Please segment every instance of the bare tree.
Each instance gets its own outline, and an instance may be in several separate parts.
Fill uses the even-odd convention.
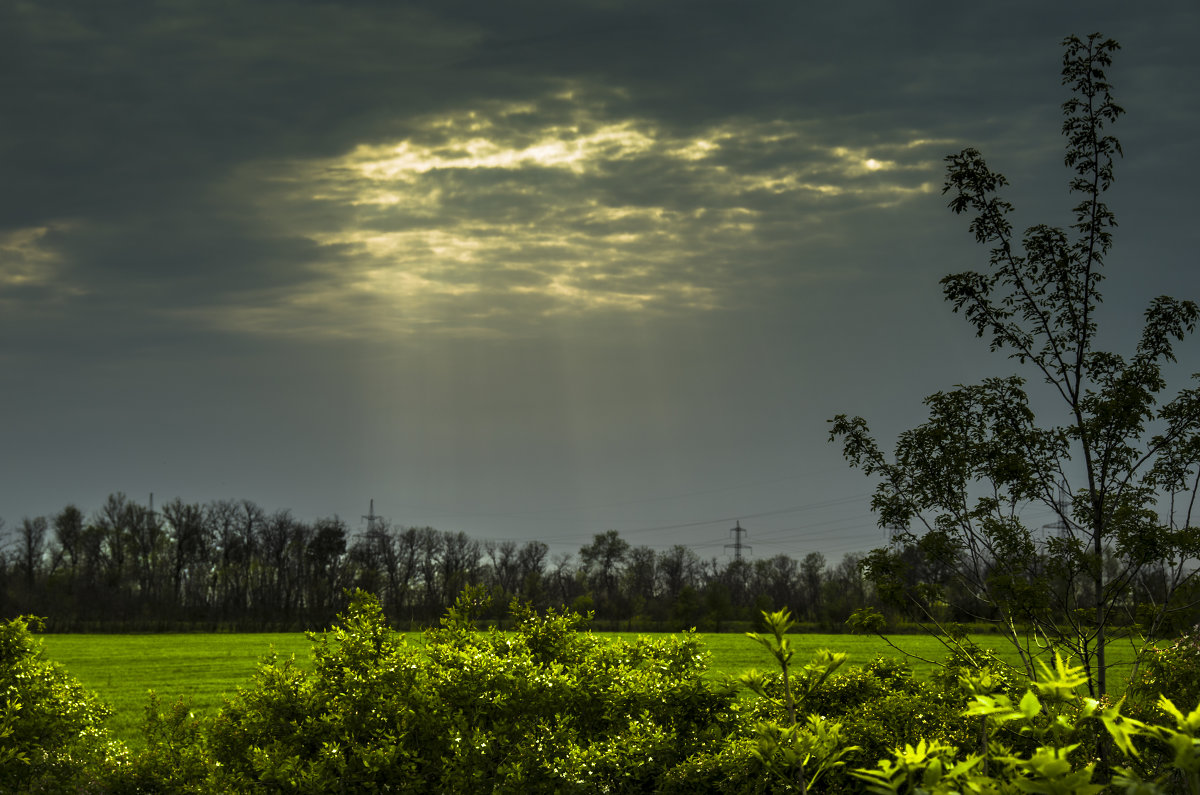
[[[18,534],[19,549],[18,554],[28,593],[33,594],[36,580],[42,571],[46,551],[46,547],[48,523],[45,517],[23,518]]]

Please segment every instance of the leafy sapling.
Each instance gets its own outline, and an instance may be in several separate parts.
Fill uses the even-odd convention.
[[[770,636],[754,633],[745,633],[769,651],[780,667],[783,699],[772,697],[768,692],[768,675],[754,668],[742,675],[739,680],[758,696],[769,701],[787,714],[786,726],[774,721],[761,721],[755,725],[756,745],[753,754],[769,772],[797,785],[803,794],[826,772],[844,764],[843,757],[858,748],[844,745],[840,724],[815,715],[807,715],[802,722],[797,719],[806,702],[848,658],[847,654],[821,650],[793,676],[791,663],[794,653],[786,633],[796,625],[787,608],[774,612],[762,611],[763,619]]]
[[[1108,693],[1109,643],[1143,630],[1149,635],[1192,606],[1186,595],[1199,574],[1200,531],[1192,520],[1200,468],[1200,386],[1195,378],[1172,397],[1165,381],[1178,344],[1193,334],[1200,315],[1196,302],[1162,296],[1149,301],[1142,333],[1126,355],[1099,349],[1100,287],[1117,220],[1105,201],[1122,147],[1108,129],[1125,112],[1113,99],[1106,73],[1120,45],[1096,34],[1064,39],[1062,82],[1071,92],[1063,107],[1069,189],[1077,199],[1069,229],[1037,224],[1018,234],[1009,218],[1015,207],[1000,194],[1008,181],[970,147],[948,157],[945,187],[952,213],[970,216],[969,232],[989,251],[986,269],[948,274],[941,283],[946,301],[995,352],[1003,351],[1043,386],[1032,395],[1023,376],[995,377],[928,396],[929,420],[901,434],[890,457],[879,447],[863,418],[838,415],[831,420],[831,440],[839,442],[848,464],[879,480],[871,505],[882,526],[896,529],[897,544],[869,555],[866,570],[879,591],[908,606],[924,604],[921,581],[905,576],[905,553],[919,554],[944,573],[952,609],[991,621],[1021,656],[1030,678],[1038,676],[1034,660],[1044,648],[1062,649],[1081,661],[1092,697]],[[1048,539],[1025,517],[1053,514],[1062,532]],[[1040,415],[1035,409],[1050,401],[1057,409]],[[1151,570],[1159,581],[1151,591],[1146,584]]]

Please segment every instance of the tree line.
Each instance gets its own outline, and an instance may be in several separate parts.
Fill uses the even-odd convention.
[[[346,592],[357,588],[376,594],[396,625],[416,627],[435,623],[466,585],[487,588],[499,618],[513,598],[540,608],[557,607],[593,613],[599,625],[671,630],[699,627],[711,630],[738,628],[765,610],[787,606],[807,624],[837,631],[854,610],[875,604],[874,591],[861,576],[859,555],[850,554],[832,564],[817,550],[799,559],[785,555],[755,560],[703,559],[685,544],[662,549],[633,545],[613,529],[599,534],[575,553],[553,554],[543,541],[479,540],[464,533],[398,525],[373,517],[365,530],[353,530],[338,516],[303,522],[287,510],[268,511],[249,499],[190,503],[176,497],[156,510],[116,492],[90,514],[71,504],[52,516],[26,518],[0,531],[0,616],[45,615],[49,630],[283,630],[326,627],[346,605]]]
[[[399,525],[375,517],[360,531],[336,516],[303,522],[286,509],[270,512],[249,499],[188,503],[177,497],[156,510],[116,492],[90,515],[71,504],[52,516],[28,517],[9,527],[0,520],[0,617],[43,615],[50,631],[289,630],[326,628],[346,606],[347,593],[357,588],[377,595],[394,625],[411,628],[434,625],[467,585],[485,588],[499,620],[514,599],[539,609],[556,608],[594,614],[597,627],[673,631],[696,627],[709,631],[744,629],[762,613],[787,607],[808,630],[842,632],[851,616],[877,615],[886,623],[855,621],[857,629],[924,627],[950,632],[955,623],[981,629],[1004,621],[1003,609],[978,598],[945,553],[926,539],[899,538],[890,548],[847,554],[835,564],[815,550],[798,559],[784,554],[752,560],[702,558],[685,544],[663,549],[633,545],[615,530],[598,533],[575,553],[553,553],[543,541],[478,540],[465,533]],[[1147,563],[1122,597],[1126,624],[1138,624],[1149,605],[1172,605],[1171,620],[1154,622],[1149,634],[1170,634],[1195,622],[1200,583],[1178,588],[1169,560]],[[1088,588],[1088,581],[1054,576],[1051,541],[1044,543],[1025,585],[1073,592]],[[988,569],[983,576],[1004,576],[1009,562],[962,560]],[[1059,613],[1088,598],[1084,593],[1060,604]],[[1110,550],[1104,564],[1114,571],[1119,563]]]

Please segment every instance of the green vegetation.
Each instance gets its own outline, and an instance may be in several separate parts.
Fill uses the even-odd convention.
[[[893,456],[884,455],[863,418],[839,415],[832,420],[831,439],[840,442],[847,462],[879,480],[872,503],[882,526],[895,529],[897,542],[868,556],[864,564],[881,595],[931,624],[960,620],[990,620],[1024,654],[1027,676],[1037,678],[1036,651],[1051,646],[1069,651],[1084,667],[1089,692],[1096,698],[1109,692],[1110,644],[1155,635],[1164,627],[1191,624],[1200,552],[1200,530],[1191,524],[1200,468],[1200,373],[1173,396],[1165,391],[1176,344],[1193,334],[1200,312],[1196,303],[1160,295],[1149,302],[1142,332],[1126,356],[1098,349],[1100,292],[1116,217],[1104,202],[1122,146],[1107,130],[1124,112],[1115,102],[1105,73],[1119,44],[1096,35],[1064,40],[1062,83],[1072,91],[1063,108],[1069,187],[1077,202],[1069,230],[1039,223],[1018,238],[1009,219],[1014,207],[1000,195],[1008,181],[971,148],[948,157],[945,188],[953,213],[971,216],[969,231],[990,253],[987,270],[950,274],[941,281],[946,299],[991,346],[1027,368],[1042,391],[1030,394],[1022,377],[996,377],[929,396],[927,422],[899,435]],[[1046,511],[1052,512],[1060,529],[1047,539],[1041,533]]]
[[[768,636],[717,636],[753,651],[769,672],[745,671],[739,683],[708,668],[710,655],[695,635],[632,639],[587,633],[578,615],[513,606],[516,630],[476,630],[474,620],[487,601],[477,589],[467,589],[438,629],[407,638],[387,628],[377,599],[360,592],[332,631],[307,637],[312,655],[269,658],[231,692],[220,715],[204,714],[169,699],[141,699],[147,715],[129,748],[109,741],[101,723],[107,712],[59,666],[44,659],[24,620],[7,622],[0,633],[0,693],[9,693],[2,732],[17,740],[0,788],[21,791],[170,792],[346,792],[386,786],[402,791],[665,792],[860,792],[864,775],[876,788],[942,776],[961,783],[965,771],[985,782],[999,774],[1074,781],[1162,779],[1178,775],[1181,756],[1154,742],[1177,743],[1191,731],[1158,696],[1193,693],[1200,669],[1195,639],[1188,637],[1156,654],[1134,688],[1124,718],[1110,707],[1073,695],[1082,678],[1062,665],[1034,685],[1047,719],[1021,691],[1027,684],[1021,673],[969,642],[922,677],[901,661],[880,658],[858,666],[841,653],[822,650],[808,657],[809,636],[790,636],[787,612],[766,613]],[[1091,762],[1101,743],[1109,743],[1112,766]],[[17,709],[12,693],[41,705],[35,710]],[[210,635],[192,649],[220,650]],[[915,741],[896,763],[877,764]],[[1029,732],[1004,729],[1019,720],[1029,723]],[[158,655],[163,659],[187,660],[178,652]],[[153,646],[141,647],[142,657],[153,659]],[[1045,751],[1045,739],[1066,750]]]
[[[270,634],[46,635],[41,637],[48,658],[60,664],[114,711],[108,725],[116,737],[126,742],[137,743],[148,694],[152,690],[168,704],[182,695],[196,712],[213,713],[221,706],[224,694],[231,693],[251,676],[262,658],[273,650],[282,657],[295,656],[300,664],[310,663],[309,642],[303,633]]]
[[[303,633],[219,633],[215,634],[160,634],[156,635],[52,634],[41,636],[47,658],[59,663],[114,711],[107,724],[115,737],[133,745],[139,744],[142,719],[148,693],[153,690],[165,704],[183,696],[196,714],[216,714],[226,694],[231,694],[251,677],[261,659],[273,651],[282,659],[294,656],[299,667],[311,667],[310,642]],[[770,653],[736,633],[700,633],[696,636],[711,655],[706,677],[736,677],[753,668],[766,668],[772,664]],[[846,654],[849,665],[864,665],[879,657],[900,657],[901,653],[877,637],[860,635],[798,634],[788,636],[797,657],[806,660],[827,647]],[[921,635],[891,637],[898,648],[916,657],[908,659],[917,678],[928,678],[937,666],[932,662],[944,658],[948,650],[938,638]],[[1001,660],[1019,667],[1019,657],[996,636],[976,636],[972,639],[982,647],[995,647]],[[599,639],[635,641],[640,635],[655,640],[667,637],[654,633],[595,633]],[[1122,646],[1123,676],[1121,684],[1127,679],[1134,652]],[[405,633],[407,642],[420,646],[425,643],[422,633]]]
[[[119,749],[111,743],[103,724],[109,711],[60,666],[45,659],[41,648],[30,632],[32,622],[20,618],[0,624],[0,790],[65,791],[88,777],[90,772],[102,767],[119,754]]]

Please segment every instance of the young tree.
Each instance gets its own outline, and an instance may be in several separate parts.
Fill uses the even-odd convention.
[[[1093,695],[1108,690],[1106,647],[1116,636],[1135,631],[1138,606],[1129,599],[1139,575],[1152,562],[1169,561],[1172,593],[1194,575],[1200,535],[1191,523],[1200,459],[1200,392],[1193,386],[1162,405],[1163,365],[1174,360],[1173,345],[1195,329],[1197,304],[1159,296],[1146,309],[1144,330],[1131,358],[1096,349],[1099,286],[1116,219],[1102,199],[1113,182],[1113,163],[1122,148],[1106,130],[1124,111],[1113,101],[1105,73],[1119,44],[1096,35],[1065,39],[1062,78],[1073,94],[1063,107],[1070,190],[1079,196],[1070,231],[1041,224],[1029,228],[1018,242],[1008,218],[1013,206],[996,194],[1007,182],[972,148],[948,157],[946,191],[953,212],[973,215],[969,229],[991,252],[988,271],[952,274],[941,280],[946,298],[982,337],[1042,378],[1063,411],[1054,422],[1039,424],[1020,377],[995,378],[928,397],[929,421],[900,435],[892,460],[883,455],[861,417],[834,417],[830,440],[840,440],[848,463],[882,479],[872,501],[881,526],[902,528],[899,544],[918,542],[925,556],[952,566],[960,588],[1023,652],[1031,675],[1034,650],[1049,643],[1077,656],[1085,667]],[[1043,506],[1057,516],[1062,533],[1044,541],[1026,517]],[[1141,618],[1140,630],[1152,632],[1178,602],[1167,597]],[[889,569],[889,550],[876,550],[864,565],[875,574]]]

